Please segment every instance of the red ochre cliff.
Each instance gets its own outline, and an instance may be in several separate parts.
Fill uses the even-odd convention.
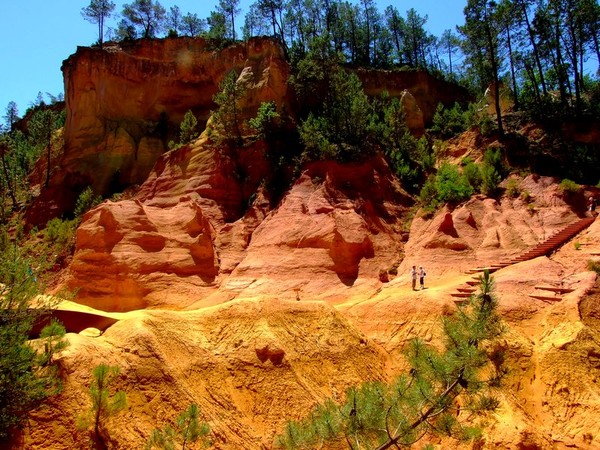
[[[102,425],[108,449],[141,449],[155,427],[163,427],[194,402],[211,427],[214,449],[274,449],[274,438],[288,419],[303,417],[315,403],[329,396],[340,399],[347,387],[365,380],[390,379],[403,366],[402,347],[415,335],[434,343],[440,337],[439,317],[456,308],[450,293],[472,277],[464,271],[521,254],[585,214],[580,205],[557,188],[556,180],[532,175],[515,180],[526,197],[493,199],[479,196],[454,209],[445,208],[430,217],[418,212],[407,227],[412,202],[381,156],[347,166],[325,161],[306,165],[279,199],[266,185],[271,170],[264,141],[255,141],[237,149],[215,143],[207,132],[191,144],[168,152],[159,127],[174,130],[188,108],[205,122],[214,106],[211,99],[224,75],[234,67],[247,87],[244,115],[252,117],[261,101],[272,100],[292,114],[295,100],[286,83],[289,70],[280,48],[264,38],[216,51],[202,40],[180,38],[130,43],[126,46],[79,50],[64,65],[68,114],[62,168],[29,217],[42,217],[44,201],[52,200],[57,211],[72,201],[65,192],[90,184],[103,193],[116,186],[140,185],[118,200],[107,200],[86,214],[77,232],[75,255],[64,277],[64,285],[77,293],[76,303],[64,307],[119,319],[103,333],[69,333],[70,347],[57,357],[65,387],[48,407],[35,412],[15,448],[65,450],[79,447],[86,437],[74,424],[88,406],[87,389],[93,367],[102,362],[122,368],[115,387],[128,393],[128,409]],[[587,261],[600,251],[600,227],[597,221],[577,237],[578,247],[570,243],[551,255],[508,266],[494,273],[501,312],[508,329],[501,342],[510,371],[498,412],[492,417],[478,448],[533,449],[598,448],[597,419],[600,415],[599,298],[595,273],[587,270]],[[391,94],[413,98],[404,102],[428,120],[440,95],[451,103],[453,97],[423,73],[360,74],[368,92],[375,93],[389,84]],[[539,284],[565,285],[573,291],[549,303],[531,298]],[[412,292],[407,269],[415,263],[427,267],[427,290]],[[464,141],[450,148],[451,156],[478,155],[483,149]],[[471,444],[443,442],[441,448],[471,448]]]

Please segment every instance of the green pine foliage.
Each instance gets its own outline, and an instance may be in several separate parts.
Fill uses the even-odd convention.
[[[185,114],[183,120],[180,125],[180,143],[185,145],[191,142],[196,139],[199,135],[198,128],[198,122],[195,116],[191,110],[188,110]]]
[[[348,73],[340,67],[332,67],[329,75],[328,94],[320,112],[310,113],[306,120],[302,121],[299,127],[300,138],[306,150],[305,158],[309,160],[334,159],[344,162],[358,160],[372,153],[372,148],[369,144],[372,136],[370,126],[372,118],[369,101],[362,88],[362,84],[355,74]]]
[[[80,430],[88,430],[92,432],[90,437],[92,441],[105,449],[106,431],[104,428],[104,424],[107,419],[117,414],[127,407],[126,393],[122,391],[117,391],[111,394],[111,385],[116,381],[121,369],[117,366],[110,366],[106,364],[100,364],[93,369],[91,382],[89,386],[89,396],[91,403],[90,408],[82,415],[78,417],[77,425]]]
[[[490,165],[484,164],[481,169],[481,174],[482,178],[481,185],[481,191],[485,196],[493,197],[498,191],[499,184],[501,181],[501,177],[496,168]]]
[[[502,159],[502,153],[500,149],[494,149],[488,148],[484,154],[483,163],[481,170],[482,180],[481,187],[481,191],[483,194],[491,197],[497,194],[500,182],[502,181],[502,177],[507,173],[507,169]]]
[[[44,237],[47,242],[55,247],[55,251],[61,251],[71,246],[74,242],[75,233],[77,224],[75,220],[64,220],[57,218],[49,220],[43,232]]]
[[[474,192],[473,188],[469,183],[467,179],[460,171],[457,166],[451,164],[446,162],[443,162],[438,170],[435,181],[435,185],[437,192],[437,198],[442,203],[446,203],[457,204],[469,198]]]
[[[474,191],[479,191],[482,183],[482,175],[480,166],[473,161],[469,158],[465,158],[462,162],[463,168],[463,174],[467,181]]]
[[[199,407],[195,404],[191,404],[189,408],[178,416],[173,427],[168,425],[161,429],[157,429],[153,430],[152,434],[145,447],[148,450],[156,449],[165,450],[174,450],[179,443],[181,449],[184,450],[191,444],[199,442],[201,447],[205,448],[211,444],[208,438],[210,431],[210,426],[205,422],[199,422],[200,412]]]
[[[327,443],[355,450],[370,449],[407,448],[421,440],[437,436],[447,436],[464,441],[473,441],[480,437],[486,415],[498,408],[499,402],[494,393],[504,373],[501,353],[494,344],[503,332],[503,326],[497,312],[497,300],[493,294],[494,282],[486,271],[480,278],[479,292],[475,294],[451,316],[442,319],[444,342],[441,350],[416,337],[408,346],[404,354],[411,369],[390,383],[368,382],[348,390],[344,402],[340,404],[330,399],[316,406],[306,419],[289,422],[277,441],[279,448],[292,449],[321,448]]]
[[[268,140],[274,133],[277,127],[277,124],[280,119],[280,115],[277,111],[277,108],[275,102],[262,102],[258,109],[256,117],[252,118],[248,121],[249,126],[256,131],[259,138]]]
[[[16,429],[24,424],[29,413],[43,404],[49,397],[58,393],[61,387],[60,379],[53,360],[54,355],[68,345],[64,342],[65,329],[60,324],[53,322],[42,330],[39,339],[31,341],[30,337],[35,323],[43,319],[52,305],[38,298],[39,289],[38,280],[33,270],[35,262],[21,255],[17,246],[7,245],[2,251],[0,258],[0,440],[10,439]]]
[[[561,180],[559,186],[562,192],[566,194],[576,194],[580,192],[581,188],[581,186],[577,183],[569,179],[565,178],[565,179]]]
[[[437,107],[433,119],[433,123],[431,129],[432,132],[447,138],[457,135],[465,131],[470,125],[467,114],[463,110],[457,102],[450,108],[444,107],[444,105],[440,103]]]
[[[238,75],[235,70],[231,70],[221,82],[219,86],[219,90],[212,99],[218,107],[217,110],[213,111],[210,125],[212,129],[211,136],[214,136],[217,142],[230,142],[241,146],[242,140],[242,134],[243,126],[242,119],[240,115],[241,101],[245,93],[245,88],[237,82]]]
[[[74,214],[76,218],[81,218],[84,213],[96,206],[102,202],[102,196],[98,195],[95,195],[93,190],[91,186],[88,186],[82,191],[77,200],[75,205]]]
[[[509,178],[506,184],[506,188],[505,192],[508,197],[513,198],[517,198],[521,195],[520,184],[518,180],[514,178]]]

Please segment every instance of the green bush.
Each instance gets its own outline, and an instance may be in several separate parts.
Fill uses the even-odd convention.
[[[456,103],[450,108],[446,108],[440,103],[437,108],[433,118],[433,124],[431,130],[433,133],[440,134],[445,137],[450,137],[461,133],[467,129],[467,124],[464,112],[458,103]]]
[[[62,246],[66,246],[73,240],[75,231],[75,225],[74,221],[62,220],[58,218],[54,218],[47,223],[44,232],[45,241]]]
[[[197,130],[198,122],[195,116],[191,110],[188,110],[185,114],[183,120],[180,125],[180,144],[187,144],[189,143],[198,137],[199,133]]]
[[[77,200],[74,211],[74,215],[79,218],[86,212],[95,206],[102,202],[102,197],[94,195],[94,192],[90,185],[82,191]]]
[[[431,175],[426,181],[423,186],[420,192],[419,196],[421,204],[425,207],[435,208],[437,205],[438,192],[436,186],[436,179],[435,175]]]
[[[480,189],[482,182],[482,175],[480,167],[469,158],[466,158],[463,162],[463,174],[466,179],[473,189],[478,191]]]
[[[257,112],[257,117],[249,119],[248,123],[251,128],[255,129],[260,137],[264,139],[269,137],[274,131],[276,127],[276,121],[280,118],[275,102],[262,102]]]
[[[304,154],[304,158],[310,160],[335,159],[337,155],[337,151],[335,147],[328,139],[327,126],[327,122],[325,118],[315,116],[311,113],[299,126],[299,135],[305,149]]]
[[[568,194],[576,194],[580,192],[581,186],[575,182],[569,179],[564,179],[560,182],[559,187],[563,193]]]
[[[589,260],[587,264],[587,266],[588,270],[593,271],[600,275],[600,262],[593,260]]]
[[[507,182],[506,187],[506,195],[511,198],[515,198],[519,197],[520,193],[519,182],[518,180],[514,178],[510,178]]]
[[[458,203],[467,199],[472,195],[474,191],[472,186],[468,182],[466,177],[462,175],[457,167],[444,161],[441,166],[435,178],[435,186],[437,190],[437,197],[440,202]]]
[[[484,154],[483,163],[481,169],[482,181],[480,190],[484,195],[491,196],[496,194],[503,175],[507,170],[502,160],[502,154],[500,149],[496,149],[488,148]]]
[[[498,148],[488,148],[484,154],[483,159],[483,165],[487,165],[495,168],[499,175],[502,177],[506,175],[508,171],[507,167],[503,161],[502,156],[502,151]]]
[[[53,356],[67,345],[63,339],[65,329],[54,322],[42,330],[38,344],[33,345],[29,338],[36,323],[41,323],[42,318],[55,303],[47,297],[39,297],[40,287],[36,274],[32,268],[37,267],[39,260],[29,259],[20,246],[10,245],[0,256],[0,441],[9,440],[18,428],[26,426],[29,412],[40,408],[49,397],[60,392],[61,384],[58,369],[54,363]]]
[[[482,176],[481,191],[484,195],[488,196],[492,196],[496,194],[498,190],[498,187],[501,181],[501,177],[497,170],[493,167],[489,165],[484,165],[481,170]]]

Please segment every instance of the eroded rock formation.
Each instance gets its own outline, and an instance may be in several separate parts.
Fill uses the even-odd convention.
[[[215,53],[202,41],[180,39],[134,43],[131,48],[83,49],[65,63],[69,113],[64,172],[56,178],[50,193],[88,183],[103,189],[113,182],[142,184],[129,198],[105,202],[86,214],[77,233],[77,249],[65,279],[83,304],[109,311],[124,311],[104,333],[89,331],[68,334],[71,346],[57,357],[65,388],[49,407],[35,411],[15,448],[64,450],[75,448],[87,438],[74,424],[89,405],[87,390],[93,367],[104,362],[122,368],[115,387],[128,392],[129,409],[102,425],[107,448],[132,449],[142,448],[153,429],[167,424],[194,402],[211,426],[215,449],[270,449],[287,419],[303,417],[315,403],[329,397],[340,400],[348,386],[367,380],[388,380],[406,365],[401,354],[409,339],[418,336],[431,343],[440,343],[439,317],[456,309],[449,292],[472,277],[464,271],[522,253],[585,213],[559,190],[554,179],[532,176],[518,180],[521,197],[475,198],[456,208],[445,208],[432,216],[416,213],[407,234],[407,213],[412,202],[381,157],[350,165],[321,161],[308,165],[277,198],[267,182],[272,170],[266,143],[258,140],[239,149],[217,144],[206,133],[191,144],[165,153],[163,138],[143,124],[158,121],[167,110],[167,128],[174,126],[188,108],[206,120],[218,81],[231,66],[241,71],[240,79],[250,87],[246,115],[264,100],[289,101],[280,51],[270,41],[260,40]],[[600,338],[596,274],[587,269],[588,260],[600,249],[600,221],[577,237],[580,248],[568,244],[554,254],[508,267],[494,273],[501,312],[509,327],[501,343],[510,370],[499,413],[491,419],[479,448],[541,449],[596,448],[600,440],[594,426],[600,411],[598,342]],[[407,89],[427,122],[439,101],[451,100],[447,87],[420,72],[360,74],[371,95],[386,90],[399,97]],[[569,286],[573,292],[549,303],[529,298],[538,283]],[[413,264],[427,267],[426,290],[412,292],[407,268]],[[461,158],[470,144],[466,138],[449,154]],[[470,448],[470,444],[443,441],[443,448]]]

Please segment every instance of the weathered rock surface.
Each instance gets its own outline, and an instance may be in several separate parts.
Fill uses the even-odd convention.
[[[439,102],[447,106],[451,106],[456,102],[465,102],[469,100],[470,96],[467,91],[448,82],[437,79],[424,70],[375,71],[359,69],[356,72],[362,83],[366,94],[370,96],[376,96],[386,92],[392,97],[400,98],[406,89],[414,98],[423,115],[424,120],[426,124],[431,123]]]
[[[128,313],[100,337],[69,334],[71,345],[60,357],[60,368],[66,377],[64,390],[51,407],[35,413],[19,448],[37,449],[48,448],[64,449],[76,447],[87,436],[75,428],[76,417],[89,407],[86,387],[90,380],[90,368],[102,362],[120,366],[122,372],[114,388],[128,392],[128,409],[102,426],[109,448],[130,449],[142,447],[154,427],[163,427],[194,401],[201,407],[203,418],[211,425],[214,448],[231,449],[274,448],[274,436],[282,430],[286,419],[302,417],[315,403],[329,396],[340,399],[346,387],[363,380],[388,379],[404,367],[402,349],[415,335],[435,344],[440,335],[439,317],[455,308],[449,292],[470,277],[456,270],[440,276],[430,271],[427,290],[414,292],[401,276],[368,295],[349,297],[345,303],[333,306],[320,302],[284,300],[263,295],[190,311],[141,311]],[[550,258],[540,258],[502,269],[494,274],[502,314],[508,327],[499,345],[504,348],[509,372],[504,389],[500,390],[501,409],[491,419],[480,448],[596,449],[599,439],[595,425],[600,409],[598,382],[600,371],[597,342],[600,337],[599,293],[595,274],[584,267],[600,245],[600,221],[578,236],[581,247],[567,245]],[[528,297],[538,284],[561,285],[575,290],[554,302],[545,302]],[[448,449],[471,448],[471,444],[446,441],[437,443]],[[421,262],[433,268],[436,257],[422,254]]]
[[[398,262],[402,246],[400,234],[401,219],[409,200],[393,177],[385,161],[377,159],[349,166],[332,163],[315,163],[299,178],[275,211],[260,193],[259,183],[269,173],[260,146],[239,150],[234,157],[223,157],[222,152],[202,138],[193,145],[173,151],[163,156],[134,199],[120,202],[105,202],[86,215],[78,231],[76,250],[70,269],[69,287],[78,292],[78,301],[100,309],[121,311],[151,307],[187,308],[193,303],[197,306],[242,295],[279,294],[293,298],[307,295],[311,298],[344,298],[351,287],[362,285],[371,289],[378,284],[377,274]],[[235,176],[239,164],[248,169],[243,180]]]
[[[518,256],[578,219],[583,212],[578,205],[574,210],[572,204],[574,200],[579,206],[581,195],[576,199],[566,198],[554,179],[546,177],[529,176],[517,182],[520,195],[517,199],[504,196],[499,200],[478,196],[452,210],[447,208],[432,219],[418,216],[413,220],[410,234],[411,238],[405,247],[406,257],[398,270],[407,274],[411,265],[420,265],[423,259],[429,260],[430,272],[441,273],[463,271],[476,267],[485,267],[503,260]]]
[[[416,213],[407,242],[404,227],[410,201],[382,159],[374,158],[353,166],[322,162],[308,165],[278,201],[265,185],[271,170],[263,141],[236,150],[211,142],[207,133],[190,145],[164,153],[164,141],[145,126],[167,112],[170,127],[191,107],[199,117],[207,118],[210,100],[227,67],[240,68],[243,82],[255,87],[245,114],[266,99],[287,103],[286,69],[273,45],[263,40],[226,50],[223,54],[211,53],[202,42],[180,39],[137,43],[128,49],[82,50],[65,64],[69,113],[64,172],[54,181],[66,187],[140,182],[141,186],[129,199],[105,202],[86,214],[78,231],[76,251],[67,278],[68,287],[78,290],[78,302],[108,311],[130,311],[112,316],[120,321],[103,332],[89,329],[68,336],[72,346],[58,356],[65,389],[49,407],[36,411],[14,449],[73,449],[87,442],[87,433],[76,430],[77,417],[89,407],[87,391],[93,367],[103,362],[122,368],[114,388],[128,392],[128,410],[102,424],[107,449],[140,449],[154,428],[165,426],[192,403],[197,403],[211,427],[215,449],[269,449],[288,418],[302,418],[314,404],[329,396],[340,399],[348,386],[367,380],[388,380],[405,366],[401,351],[413,336],[439,344],[439,317],[456,309],[450,292],[473,277],[464,271],[521,254],[584,214],[581,199],[564,196],[553,179],[533,176],[518,181],[520,197],[492,199],[481,196],[430,217]],[[491,418],[480,449],[597,449],[600,441],[595,425],[600,414],[600,351],[600,304],[596,273],[588,270],[588,262],[600,249],[600,225],[598,221],[570,242],[552,255],[510,266],[493,273],[507,331],[499,345],[505,349],[509,386],[499,394],[503,408]],[[407,88],[426,121],[431,118],[438,101],[456,100],[446,84],[434,82],[421,72],[360,74],[370,95],[386,90],[399,97]],[[531,298],[539,283],[570,287],[574,291],[547,302]],[[407,271],[413,263],[427,268],[426,290],[412,292]],[[450,150],[449,155],[460,159],[471,150],[472,133]],[[443,448],[470,448],[471,444],[442,442]],[[380,272],[389,272],[389,282],[381,282]]]
[[[388,356],[331,307],[323,303],[270,300],[234,301],[218,307],[196,312],[147,311],[122,321],[97,338],[70,334],[71,346],[60,357],[61,371],[68,375],[63,392],[52,407],[42,410],[34,417],[23,447],[31,449],[53,448],[57,450],[78,448],[88,435],[75,429],[76,418],[90,408],[87,390],[91,375],[90,369],[102,362],[121,367],[120,377],[112,388],[125,391],[128,397],[128,409],[103,425],[109,448],[141,449],[154,428],[166,426],[192,403],[198,403],[204,419],[210,423],[214,448],[245,449],[272,448],[275,434],[282,428],[290,413],[296,417],[324,396],[341,396],[347,387],[362,380],[383,378],[387,372]],[[37,433],[52,421],[50,434]]]

